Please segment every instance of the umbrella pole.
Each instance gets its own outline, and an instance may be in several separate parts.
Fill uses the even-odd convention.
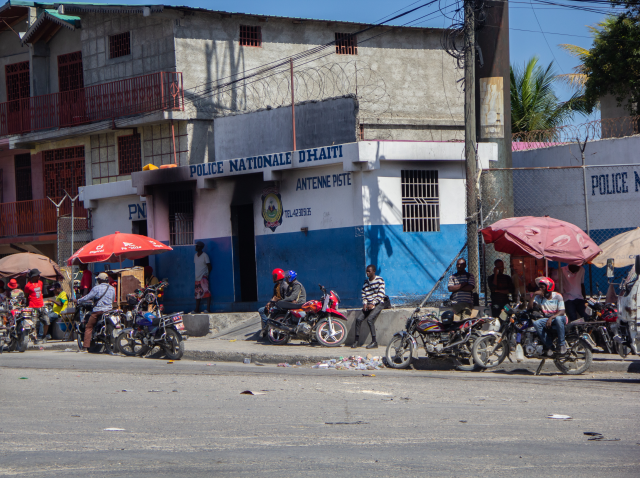
[[[545,276],[548,277],[549,277],[548,262],[548,261],[545,257]]]

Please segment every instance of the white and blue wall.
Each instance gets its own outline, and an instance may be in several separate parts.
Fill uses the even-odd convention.
[[[168,202],[173,188],[192,188],[194,200],[194,241],[203,241],[213,267],[211,278],[213,311],[251,310],[269,300],[272,294],[271,272],[274,268],[295,269],[310,298],[319,296],[318,283],[338,291],[344,306],[358,306],[366,264],[375,264],[386,281],[388,295],[393,298],[405,294],[424,294],[430,289],[465,243],[465,178],[463,144],[430,142],[358,142],[313,149],[220,161],[171,169],[134,173],[132,180],[135,194],[145,196],[149,236],[169,244]],[[403,233],[401,175],[402,169],[438,171],[440,203],[440,232]],[[170,286],[165,297],[165,306],[171,310],[191,310],[194,305],[194,245],[172,246],[174,251],[153,257],[157,277],[169,278]],[[257,285],[258,302],[240,303],[237,255],[248,251],[238,251],[231,218],[231,206],[253,204]],[[262,213],[264,189],[276,189],[281,199],[282,221],[275,229],[266,225]],[[109,208],[102,208],[103,197],[94,211],[107,230],[110,226]],[[486,161],[495,157],[494,145],[480,144],[481,156]],[[123,206],[130,199],[122,198]]]

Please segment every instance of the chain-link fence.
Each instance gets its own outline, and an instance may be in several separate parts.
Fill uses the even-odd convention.
[[[483,171],[481,181],[483,204],[483,226],[486,227],[502,217],[537,216],[548,216],[569,222],[584,230],[598,245],[621,233],[640,226],[640,209],[637,205],[640,194],[640,164],[624,165],[604,166],[496,169]],[[629,267],[614,269],[615,275],[611,280],[606,275],[606,269],[586,264],[585,288],[588,295],[605,294],[610,282],[618,285],[627,275]],[[483,245],[483,279],[482,293],[487,291],[486,278],[492,275],[495,259],[502,259],[505,265],[505,273],[515,276],[521,275],[527,286],[530,281],[522,275],[522,261],[514,263],[508,255],[496,252],[491,244]],[[498,202],[509,202],[512,196],[513,214],[495,214],[492,208]],[[501,195],[495,194],[495,185],[511,185],[511,191],[503,191]],[[540,263],[530,263],[528,268],[533,268],[536,276],[544,265]],[[549,266],[552,279],[557,273],[558,263],[550,262]]]
[[[89,213],[86,217],[78,217],[65,216],[59,217],[57,223],[57,261],[63,273],[64,278],[63,285],[63,289],[68,293],[72,293],[72,283],[78,270],[77,266],[71,267],[67,266],[67,261],[71,255],[81,247],[92,240],[91,225],[91,219]]]

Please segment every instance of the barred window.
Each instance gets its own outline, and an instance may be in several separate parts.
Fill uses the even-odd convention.
[[[440,231],[438,171],[416,170],[401,170],[403,232],[435,232]]]
[[[77,195],[78,187],[85,185],[85,155],[84,146],[78,146],[74,147],[64,148],[44,151],[43,156],[44,177],[45,195],[53,198],[59,198],[65,196],[65,191],[73,196]]]
[[[240,45],[242,46],[261,47],[262,45],[261,26],[254,26],[240,25]]]
[[[24,98],[28,98],[30,95],[30,82],[29,61],[5,65],[6,89],[7,101],[12,101]]]
[[[57,56],[58,66],[59,92],[61,92],[78,90],[84,87],[83,78],[82,51],[78,51],[71,53]]]
[[[335,33],[336,54],[349,55],[357,55],[357,39],[354,34],[346,33]]]
[[[126,32],[115,35],[109,36],[109,58],[112,59],[128,55],[131,53],[130,38],[130,32]]]
[[[130,175],[132,172],[141,171],[142,167],[141,150],[141,142],[139,133],[134,133],[133,135],[121,136],[118,137],[118,157],[119,175]]]
[[[193,210],[193,193],[191,189],[186,190],[178,190],[169,192],[169,213],[170,245],[193,245],[194,241],[193,222],[194,215]]]

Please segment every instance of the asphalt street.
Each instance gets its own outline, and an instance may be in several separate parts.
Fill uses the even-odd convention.
[[[0,354],[0,476],[78,477],[99,476],[173,477],[178,476],[516,476],[640,476],[640,382],[637,375],[605,373],[572,377],[553,375],[404,371],[344,371],[219,363],[99,356],[58,351]],[[611,441],[589,441],[584,432],[598,432]],[[551,414],[570,415],[570,420],[548,419]],[[242,395],[247,389],[261,394]]]

